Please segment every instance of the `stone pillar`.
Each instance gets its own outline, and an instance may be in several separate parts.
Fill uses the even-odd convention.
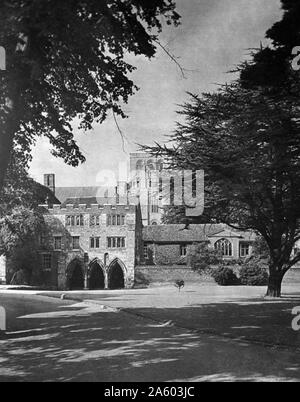
[[[88,273],[85,269],[84,285],[84,290],[89,290],[89,282]]]
[[[104,276],[105,282],[105,288],[107,291],[108,287],[108,271],[106,266],[105,269],[105,278]]]

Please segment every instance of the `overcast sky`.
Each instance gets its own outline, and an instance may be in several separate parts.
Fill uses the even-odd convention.
[[[162,50],[158,51],[156,58],[150,61],[142,57],[129,59],[139,69],[132,75],[135,82],[141,89],[124,108],[130,117],[125,120],[119,120],[119,124],[127,139],[124,153],[121,138],[112,116],[103,125],[95,125],[92,132],[84,132],[76,131],[76,138],[87,159],[86,163],[76,168],[69,167],[60,160],[51,156],[47,140],[39,140],[33,151],[33,159],[30,170],[31,176],[41,183],[44,173],[56,173],[56,186],[95,186],[97,175],[101,169],[117,169],[118,162],[128,159],[129,153],[137,150],[136,143],[151,144],[155,141],[164,142],[175,126],[175,122],[178,118],[176,112],[181,104],[188,99],[187,91],[195,93],[214,90],[216,85],[230,81],[233,77],[227,72],[247,56],[250,48],[258,47],[264,39],[265,31],[281,17],[280,0],[177,0],[178,10],[182,17],[182,25],[178,28],[167,28],[161,37],[162,44],[166,44],[173,54],[181,58],[177,61],[187,70],[183,79],[179,69]]]

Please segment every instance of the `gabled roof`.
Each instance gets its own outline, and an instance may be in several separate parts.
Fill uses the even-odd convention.
[[[238,238],[242,239],[246,241],[254,241],[256,237],[256,235],[253,230],[252,232],[251,230],[245,231],[240,231],[236,229],[234,229],[224,224],[224,228],[220,232],[208,235],[209,238],[217,237],[218,238]]]
[[[243,236],[242,232],[234,230],[230,229],[224,229],[218,232],[219,233],[214,233],[207,236],[210,237],[223,237],[227,238],[230,237],[239,238],[243,237]]]
[[[169,225],[158,225],[148,226],[143,228],[143,240],[146,242],[167,243],[186,242],[186,243],[193,242],[202,242],[208,240],[208,236],[219,233],[223,231],[223,224],[192,224],[186,229],[184,224],[171,224]]]
[[[31,186],[34,194],[34,198],[41,204],[47,202],[51,204],[58,204],[61,202],[60,201],[53,193],[49,188],[33,180],[32,179]]]

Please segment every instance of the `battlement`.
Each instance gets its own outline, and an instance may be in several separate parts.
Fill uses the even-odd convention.
[[[57,215],[72,213],[103,213],[107,214],[114,213],[124,213],[128,212],[135,213],[136,209],[136,204],[131,203],[129,204],[115,204],[117,205],[109,204],[102,204],[104,205],[96,204],[89,204],[91,205],[83,204],[68,204],[64,206],[58,204],[52,205],[42,204],[38,206],[42,209],[42,212],[50,214]]]

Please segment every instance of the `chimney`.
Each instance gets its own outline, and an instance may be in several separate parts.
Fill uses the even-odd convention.
[[[50,189],[55,196],[55,174],[45,174],[44,177],[44,186]]]
[[[119,203],[120,205],[120,198],[118,190],[118,188],[116,185],[115,190],[115,196],[117,206]]]
[[[126,195],[127,205],[131,204],[130,203],[130,198],[131,192],[130,194],[131,187],[129,183],[127,183],[126,186]]]

